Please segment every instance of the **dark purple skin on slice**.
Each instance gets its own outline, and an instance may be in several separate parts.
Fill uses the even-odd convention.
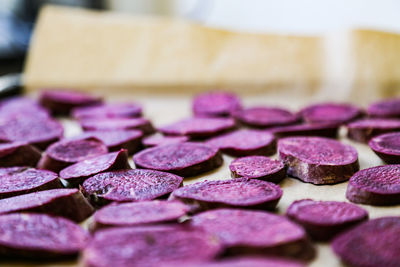
[[[351,177],[347,188],[346,195],[347,199],[355,203],[359,203],[364,204],[380,206],[400,204],[400,165],[387,165],[383,166],[379,166],[361,170],[356,173]]]
[[[390,132],[400,131],[400,119],[381,119],[377,118],[375,119],[371,119],[366,119],[355,121],[347,125],[348,133],[348,138],[358,142],[364,143],[368,143],[371,138],[376,136],[382,134]]]
[[[290,219],[303,226],[310,236],[315,240],[322,241],[326,241],[330,240],[339,233],[354,226],[359,223],[368,219],[368,212],[364,209],[355,205],[346,202],[330,201],[316,201],[309,199],[304,199],[302,200],[294,201],[289,207],[286,212],[286,214]]]
[[[151,200],[165,196],[182,185],[182,177],[173,174],[150,170],[132,169],[134,170],[115,171],[102,173],[89,178],[83,184],[81,190],[94,204],[101,205],[107,204],[111,201],[121,202],[138,201]]]
[[[0,199],[6,198],[29,193],[39,191],[57,188],[61,188],[62,184],[58,178],[57,174],[50,171],[33,169],[33,168],[14,167],[12,168],[5,168],[0,169]]]
[[[83,259],[85,266],[98,267],[107,267],[144,266],[148,267],[165,266],[172,263],[176,266],[186,266],[198,262],[209,261],[215,258],[221,252],[221,247],[217,239],[199,230],[175,225],[177,226],[156,226],[134,227],[120,227],[107,229],[96,232],[91,241],[84,251],[83,255]],[[121,253],[121,251],[126,251],[129,253]]]
[[[371,149],[387,164],[400,164],[400,132],[392,132],[394,133],[389,133],[377,136],[371,139],[368,144]]]
[[[390,267],[400,266],[400,254],[399,256],[400,246],[399,238],[400,234],[400,217],[382,217],[365,222],[341,234],[333,240],[332,247],[334,252],[341,258],[343,262],[350,266],[359,267],[392,266]]]
[[[235,129],[236,125],[235,121],[231,118],[211,118],[195,117],[193,118],[185,119],[168,125],[157,129],[162,133],[166,135],[182,135],[187,136],[192,139],[202,139],[211,137]]]
[[[128,155],[126,150],[122,150],[106,154],[90,158],[76,163],[60,171],[60,178],[65,179],[69,184],[73,186],[77,186],[82,183],[88,178],[101,172],[117,170],[131,169],[128,160]]]
[[[286,259],[270,257],[252,256],[244,256],[240,257],[237,257],[220,260],[218,261],[202,263],[191,265],[188,267],[251,267],[305,267],[305,265],[295,261]]]
[[[316,123],[312,124],[301,124],[284,126],[276,127],[269,129],[270,132],[274,134],[278,138],[294,136],[316,136],[332,138],[337,138],[339,126],[338,124],[329,124]]]
[[[400,98],[397,98],[393,99],[388,99],[373,103],[368,107],[367,112],[368,116],[373,117],[389,118],[391,117],[396,118],[400,118]]]
[[[362,114],[361,110],[357,107],[353,105],[344,103],[322,103],[318,104],[312,105],[301,110],[300,113],[303,118],[303,120],[309,123],[324,123],[341,124],[346,123],[358,117]]]
[[[133,103],[110,103],[101,105],[77,108],[72,111],[72,116],[77,119],[100,118],[131,118],[140,117],[142,114],[142,108],[140,105]]]
[[[359,170],[358,154],[355,148],[351,146],[343,144],[333,139],[318,137],[289,137],[278,140],[278,152],[280,158],[288,168],[287,173],[291,176],[298,178],[304,182],[316,184],[333,184],[347,181],[353,174]]]
[[[96,138],[100,140],[107,146],[108,150],[113,152],[122,149],[127,149],[129,155],[133,154],[141,149],[141,140],[143,136],[142,132],[138,130],[110,130],[108,131],[87,131],[80,135],[82,139],[92,137]]]
[[[283,193],[281,189],[278,185],[268,182],[255,179],[243,178],[238,178],[237,179],[208,181],[204,181],[185,186],[176,190],[172,194],[172,198],[180,200],[185,203],[189,204],[202,210],[229,207],[255,209],[274,209],[279,201]]]
[[[275,183],[281,182],[286,176],[286,170],[285,166],[282,161],[277,160],[273,160],[267,157],[263,156],[249,156],[245,157],[239,158],[231,162],[230,166],[229,166],[231,173],[232,178],[239,178],[244,177],[249,178],[253,178]]]
[[[168,136],[156,135],[158,134],[144,138],[142,141],[143,145],[146,147],[151,147],[168,144],[177,143],[181,143],[189,141],[189,138],[186,136]]]
[[[233,111],[241,109],[241,102],[239,98],[235,94],[226,92],[220,92],[216,91],[214,92],[209,92],[198,95],[194,97],[193,102],[192,109],[195,116],[214,117],[223,117],[231,115]]]
[[[0,166],[4,167],[19,166],[29,166],[33,167],[37,164],[41,157],[41,152],[36,148],[24,142],[16,142],[10,143],[0,144]]]
[[[154,128],[150,121],[146,119],[142,118],[105,118],[101,119],[86,119],[81,121],[80,124],[84,131],[99,131],[122,130],[138,130],[142,131],[144,135],[148,135],[154,133]]]
[[[80,223],[94,213],[94,209],[93,208],[78,189],[51,189],[53,190],[48,190],[30,193],[0,200],[0,214],[20,212],[45,213],[50,215],[64,217]]]
[[[203,144],[186,142],[188,143],[180,143],[164,145],[146,149],[134,155],[133,160],[137,168],[151,169],[155,170],[164,171],[176,174],[180,176],[187,177],[198,175],[205,172],[213,170],[222,165],[223,160],[221,155],[217,149]]]
[[[28,115],[24,114],[22,115],[5,118],[0,118],[0,140],[4,142],[15,142],[19,141],[28,143],[36,146],[40,149],[44,149],[50,144],[60,139],[63,135],[63,128],[61,124],[57,121],[46,117],[40,116],[37,117],[32,114]]]
[[[251,127],[262,128],[266,128],[276,126],[286,125],[293,124],[299,121],[299,117],[287,110],[279,108],[271,107],[252,107],[254,108],[249,108],[241,110],[234,112],[234,116],[237,120],[243,124]]]
[[[70,140],[68,139],[62,140],[51,145],[47,148],[43,156],[38,164],[38,169],[44,169],[53,171],[57,173],[63,169],[75,163],[97,156],[105,154],[109,151],[103,143],[96,139],[88,139],[74,139]]]
[[[186,215],[189,211],[189,206],[177,201],[153,200],[155,201],[143,201],[130,203],[114,204],[109,205],[97,211],[94,216],[94,222],[93,229],[97,230],[100,228],[110,227],[133,226],[153,224],[168,223],[174,222],[177,223],[179,218]]]
[[[102,98],[94,96],[81,92],[72,90],[62,89],[47,89],[42,91],[39,97],[40,104],[44,107],[48,109],[54,114],[64,115],[68,115],[73,108],[93,105],[97,105],[102,103]]]
[[[255,130],[243,129],[212,138],[205,142],[206,144],[217,148],[224,153],[236,157],[240,156],[261,155],[266,155],[264,156],[272,155],[276,153],[276,144],[275,139],[273,134],[266,132]]]
[[[289,257],[293,257],[300,260],[309,260],[314,257],[315,252],[309,241],[305,232],[302,227],[292,222],[285,217],[262,211],[253,211],[237,209],[217,209],[198,214],[192,217],[190,224],[192,227],[199,228],[211,234],[216,235],[227,249],[227,254],[238,255],[242,254],[269,255]]]
[[[58,259],[68,257],[75,256],[85,247],[89,237],[87,232],[78,225],[67,219],[60,217],[53,217],[45,214],[25,213],[17,213],[13,214],[0,215],[0,253],[3,257],[18,259],[24,258],[35,259]]]

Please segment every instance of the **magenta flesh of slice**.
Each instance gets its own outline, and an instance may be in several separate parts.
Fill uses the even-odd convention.
[[[249,108],[241,110],[234,112],[234,117],[240,122],[248,126],[259,128],[266,128],[276,126],[286,125],[293,124],[299,121],[299,117],[287,110],[281,108],[269,107],[252,107],[254,108]]]
[[[392,133],[383,134],[372,138],[369,142],[369,146],[385,163],[390,164],[400,164],[400,132],[394,132]]]
[[[371,138],[381,134],[398,131],[400,131],[400,119],[390,119],[372,118],[368,119],[358,120],[351,123],[347,124],[347,128],[348,132],[347,134],[348,138],[358,142],[364,143],[368,143]]]
[[[229,116],[233,111],[241,109],[241,102],[239,98],[235,94],[227,92],[215,91],[213,92],[208,92],[200,94],[194,97],[192,107],[193,112],[195,116],[214,117],[222,117]]]

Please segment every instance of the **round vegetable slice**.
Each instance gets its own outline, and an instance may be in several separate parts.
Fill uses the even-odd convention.
[[[373,103],[369,106],[367,110],[367,114],[371,117],[400,117],[400,98],[397,98],[393,99],[389,99],[383,100]]]
[[[283,180],[286,176],[286,170],[285,166],[282,161],[277,160],[273,160],[267,157],[263,156],[250,156],[246,157],[239,158],[231,162],[229,167],[233,178],[238,178],[242,177],[251,178],[255,178],[269,182],[278,183]]]
[[[41,154],[39,150],[25,142],[16,142],[10,143],[0,144],[0,166],[4,167],[19,166],[29,166],[33,167],[37,164],[41,157]]]
[[[59,114],[68,115],[73,108],[78,107],[84,106],[95,105],[99,104],[102,102],[101,98],[87,94],[86,93],[72,90],[60,89],[47,89],[42,91],[39,98],[41,105],[52,111],[53,114]]]
[[[141,149],[141,140],[144,134],[139,130],[109,130],[105,131],[87,131],[83,133],[80,137],[82,139],[93,137],[102,141],[107,147],[109,151],[117,151],[121,149],[127,149],[129,154],[133,154]]]
[[[64,179],[74,186],[81,184],[90,176],[97,174],[101,172],[116,170],[129,169],[131,168],[128,162],[128,155],[126,150],[120,150],[120,151],[93,157],[76,163],[60,171],[60,178]]]
[[[143,139],[142,142],[145,147],[151,147],[168,144],[177,143],[181,143],[189,141],[189,138],[186,136],[167,136],[157,135],[153,135]]]
[[[19,195],[38,191],[56,188],[61,188],[62,185],[56,174],[50,171],[43,170],[39,170],[31,168],[14,167],[12,168],[5,168],[0,169],[0,199]]]
[[[400,119],[381,119],[377,118],[375,119],[366,119],[355,121],[347,125],[348,133],[348,138],[358,142],[367,143],[371,138],[376,136],[382,134],[390,132],[400,131]]]
[[[360,109],[350,104],[342,103],[321,103],[319,104],[315,104],[307,107],[301,110],[300,113],[305,121],[311,123],[331,123],[340,124],[348,122],[360,116],[362,112]]]
[[[133,160],[137,168],[142,168],[170,172],[185,177],[194,176],[214,169],[222,165],[223,161],[221,154],[219,153],[217,149],[203,144],[186,142],[188,143],[180,143],[164,145],[146,149],[134,155]]]
[[[182,120],[160,128],[158,130],[166,135],[185,135],[193,139],[200,138],[198,139],[211,137],[232,130],[236,127],[235,121],[230,118],[210,118],[196,117]]]
[[[168,195],[168,194],[182,185],[182,177],[173,174],[150,170],[133,169],[135,170],[114,171],[102,173],[89,178],[83,183],[82,188],[84,194],[89,196],[93,202],[101,205],[111,201],[125,202],[128,201],[137,201],[150,200]]]
[[[255,267],[305,267],[305,265],[295,261],[286,259],[269,257],[253,256],[244,256],[238,257],[230,258],[212,262],[208,262],[191,265],[189,267],[250,267],[248,266]]]
[[[288,166],[287,174],[296,177],[305,182],[316,184],[332,184],[347,181],[355,172],[359,170],[358,155],[356,149],[351,146],[343,144],[333,139],[318,137],[290,137],[278,140],[278,150],[280,159]]]
[[[38,168],[43,169],[51,170],[55,172],[58,172],[68,166],[81,161],[100,155],[106,154],[108,151],[107,147],[101,142],[99,140],[90,138],[88,139],[73,139],[71,140],[67,139],[59,141],[49,146],[46,150],[44,155],[38,164]]]
[[[148,267],[165,266],[172,263],[176,266],[186,266],[192,263],[211,260],[215,258],[221,251],[221,247],[217,239],[201,231],[194,229],[189,229],[179,226],[148,226],[146,227],[122,227],[106,229],[96,232],[88,247],[85,249],[83,257],[85,264],[92,267],[105,267],[112,266],[116,267],[135,266],[144,266]]]
[[[232,112],[236,110],[241,109],[241,102],[239,98],[235,94],[227,92],[221,92],[216,91],[210,92],[200,94],[194,97],[192,107],[194,115],[199,116],[216,117],[220,117],[229,116]]]
[[[72,112],[72,116],[77,119],[98,118],[119,118],[140,117],[142,114],[142,107],[135,103],[110,103],[101,105],[85,107],[75,108]]]
[[[373,205],[395,205],[400,204],[400,165],[387,165],[383,166],[379,166],[361,170],[356,173],[351,177],[347,188],[346,195],[347,199],[355,203],[359,203]]]
[[[389,133],[380,135],[373,138],[368,143],[370,148],[385,162],[389,164],[396,164],[400,163],[400,132],[395,132],[393,133]]]
[[[102,119],[86,119],[81,121],[80,124],[84,131],[98,131],[121,130],[138,130],[142,131],[145,136],[152,133],[155,131],[150,121],[146,119],[142,118],[104,118]]]
[[[197,214],[191,218],[190,225],[203,230],[218,237],[223,245],[228,248],[228,254],[248,254],[271,255],[290,257],[294,257],[298,259],[308,260],[314,257],[315,252],[309,241],[305,232],[302,227],[292,222],[285,217],[266,212],[235,209],[217,209]]]
[[[209,209],[223,207],[235,207],[257,209],[274,209],[279,201],[283,193],[278,185],[268,182],[254,179],[244,178],[238,178],[236,179],[226,180],[208,181],[200,182],[182,187],[176,190],[172,194],[173,198],[178,199],[189,204],[198,205],[200,209]]]
[[[400,243],[398,239],[400,235],[400,217],[384,217],[376,219],[370,220],[359,225],[352,229],[341,234],[333,240],[332,246],[333,250],[344,262],[350,266],[358,267],[375,266],[400,266],[400,256],[398,252],[400,251]]]
[[[39,116],[34,116],[34,114],[26,115],[25,114],[21,116],[15,116],[4,118],[0,117],[0,140],[4,142],[15,142],[19,141],[28,143],[36,146],[41,149],[45,149],[48,145],[60,139],[63,135],[63,127],[59,122],[54,120],[47,117]]]
[[[66,257],[76,256],[79,252],[86,244],[89,237],[86,231],[78,225],[67,219],[59,217],[53,217],[45,214],[23,213],[18,213],[14,214],[0,215],[0,253],[3,258],[8,257],[18,259],[24,258],[43,259],[45,258],[58,259]]]
[[[339,124],[330,124],[314,123],[312,124],[301,124],[284,126],[276,127],[269,129],[271,133],[272,133],[278,138],[293,136],[318,136],[323,137],[336,138],[338,134]]]
[[[48,110],[40,106],[38,102],[32,99],[24,97],[13,97],[5,99],[0,102],[0,116],[4,117],[21,116],[26,116],[34,114],[36,118],[37,117],[49,118],[50,116]]]
[[[309,199],[304,199],[293,202],[286,211],[286,215],[297,223],[303,226],[310,236],[315,240],[326,241],[331,239],[339,233],[359,223],[368,219],[368,214],[366,210],[353,204],[335,201],[316,201]]]
[[[219,149],[223,152],[231,156],[238,156],[261,155],[271,155],[275,154],[276,150],[276,143],[273,134],[267,132],[252,130],[242,129],[244,130],[239,130],[219,136],[210,139],[205,143],[211,146],[215,147]]]
[[[260,128],[265,128],[274,126],[285,125],[296,123],[299,119],[299,117],[287,110],[279,108],[271,107],[252,107],[254,108],[249,108],[241,110],[234,112],[234,117],[239,121],[244,124],[248,126]]]
[[[112,204],[105,207],[96,212],[94,216],[94,229],[115,226],[133,226],[149,224],[176,222],[189,211],[189,207],[181,202],[175,201],[165,201],[155,200],[153,201],[143,201],[130,203]]]
[[[81,222],[90,216],[94,211],[93,207],[91,206],[78,189],[51,189],[12,197],[0,200],[0,214],[19,212],[27,212],[44,213],[56,216],[65,217],[77,222]]]

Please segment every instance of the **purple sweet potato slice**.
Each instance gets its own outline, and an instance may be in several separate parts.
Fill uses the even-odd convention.
[[[58,178],[57,174],[50,171],[33,169],[34,168],[13,167],[11,168],[2,168],[0,171],[0,199],[6,198],[33,192],[57,188],[61,188],[62,186],[61,182]]]
[[[341,124],[346,123],[360,116],[362,112],[359,108],[353,105],[344,103],[331,103],[327,102],[329,103],[325,103],[315,104],[304,108],[299,112],[303,118],[303,120],[309,123],[324,123]]]
[[[158,128],[160,132],[166,135],[184,135],[189,137],[192,139],[202,139],[214,136],[232,130],[236,127],[235,121],[231,118],[211,118],[196,117],[192,118],[186,119]]]
[[[192,227],[199,228],[211,234],[216,235],[227,249],[227,253],[235,255],[242,254],[271,255],[289,257],[293,257],[304,260],[309,260],[313,258],[315,253],[313,248],[310,243],[305,232],[302,227],[292,222],[285,217],[262,211],[255,211],[236,209],[217,209],[198,214],[192,217],[190,224]]]
[[[121,130],[138,130],[142,131],[145,136],[152,133],[155,131],[150,121],[146,119],[142,118],[104,118],[102,119],[86,119],[81,121],[80,124],[84,131],[98,131]]]
[[[227,92],[221,92],[215,91],[213,92],[209,92],[200,94],[194,97],[192,107],[193,112],[195,116],[216,117],[223,117],[231,115],[233,111],[241,109],[241,102],[239,98],[235,94]]]
[[[278,185],[268,182],[255,179],[243,178],[236,178],[238,179],[206,181],[191,184],[175,190],[172,194],[172,198],[180,200],[185,203],[192,205],[201,210],[211,209],[215,208],[232,207],[254,209],[274,209],[279,201],[283,193],[281,189]]]
[[[254,108],[249,108],[241,110],[234,112],[234,117],[240,122],[245,125],[252,127],[261,128],[265,128],[274,126],[287,125],[295,123],[299,120],[299,117],[287,110],[279,108],[271,107],[252,107]]]
[[[333,251],[341,258],[343,262],[350,266],[359,267],[392,266],[400,266],[400,244],[399,240],[400,232],[400,217],[382,217],[365,222],[341,234],[334,239],[332,245]]]
[[[73,186],[77,186],[82,183],[89,177],[105,171],[121,170],[126,169],[131,169],[128,160],[128,155],[126,150],[121,150],[119,151],[93,157],[76,163],[60,171],[60,178],[67,180],[69,184]]]
[[[302,226],[314,240],[326,241],[330,240],[339,233],[359,223],[368,219],[368,212],[364,209],[356,205],[345,202],[331,201],[317,201],[309,199],[305,199],[301,200],[295,201],[289,206],[285,214],[291,219]]]
[[[109,151],[103,143],[96,139],[92,139],[73,139],[71,140],[67,139],[56,142],[49,146],[46,150],[43,156],[38,164],[38,169],[45,169],[53,171],[58,172],[67,167],[75,163],[97,156],[105,154]]]
[[[55,217],[44,214],[28,213],[17,213],[13,214],[0,215],[0,253],[3,257],[18,259],[24,258],[35,259],[58,259],[67,257],[76,256],[86,245],[89,237],[87,232],[78,225],[67,219],[60,217]]]
[[[128,203],[115,204],[111,204],[97,211],[94,216],[94,223],[93,228],[96,229],[107,227],[135,226],[142,225],[178,222],[178,219],[186,215],[189,211],[189,206],[177,201],[153,200],[155,201],[144,201]]]
[[[96,267],[107,267],[111,266],[115,267],[138,266],[154,267],[171,265],[178,266],[187,266],[193,263],[212,260],[221,252],[221,246],[217,239],[208,234],[196,229],[191,229],[177,225],[175,226],[154,226],[132,227],[121,227],[113,228],[97,231],[89,244],[84,251],[83,258],[85,266]]]
[[[93,105],[97,105],[102,103],[102,99],[96,96],[90,95],[86,93],[73,90],[59,89],[47,89],[42,91],[39,97],[40,104],[44,107],[50,110],[53,114],[57,114],[68,115],[73,108]]]
[[[369,142],[369,146],[385,163],[392,164],[400,164],[400,132],[394,132],[392,133],[383,134],[372,138]]]
[[[142,142],[145,147],[151,147],[168,144],[177,143],[181,143],[189,141],[189,138],[186,136],[165,136],[156,134],[145,138],[143,138]]]
[[[23,114],[22,116],[14,116],[6,118],[0,118],[0,140],[4,142],[15,142],[19,141],[28,143],[36,146],[41,149],[45,149],[48,145],[60,139],[63,135],[63,127],[58,121],[51,119],[47,117],[39,116],[37,117],[33,114],[27,115]]]
[[[280,159],[288,166],[287,173],[292,176],[300,179],[305,182],[316,184],[332,184],[347,181],[355,172],[359,170],[358,153],[352,146],[343,144],[333,139],[318,137],[287,137],[278,141],[278,151]]]
[[[142,107],[135,103],[110,103],[101,105],[85,107],[75,108],[72,112],[72,116],[77,119],[98,118],[129,118],[140,117],[142,114]]]
[[[34,116],[39,117],[49,118],[50,116],[48,110],[40,106],[38,102],[32,99],[24,97],[13,97],[0,101],[0,116],[4,117],[4,116],[8,117],[18,115],[29,115],[34,114]]]
[[[217,261],[201,263],[190,265],[187,267],[306,267],[302,263],[287,259],[277,258],[272,257],[250,256],[243,256],[241,257],[236,257],[219,260]]]
[[[239,156],[262,155],[266,155],[266,156],[275,154],[276,150],[276,144],[275,140],[274,135],[268,132],[261,131],[255,130],[243,129],[212,138],[205,142],[206,144],[217,148],[222,152],[229,155],[234,157]]]
[[[263,156],[250,156],[238,158],[232,161],[229,167],[230,169],[232,178],[239,178],[243,177],[250,178],[254,178],[270,182],[277,183],[281,182],[286,176],[286,170],[285,166],[282,161],[277,160],[273,160],[267,157]]]
[[[12,143],[8,143],[0,144],[0,166],[4,167],[19,166],[29,166],[33,167],[37,164],[41,157],[41,153],[36,147],[32,146],[25,142],[16,142]]]
[[[169,173],[150,170],[132,169],[134,170],[124,170],[101,173],[89,178],[83,183],[82,188],[83,193],[95,204],[101,205],[113,201],[119,202],[138,201],[151,200],[165,196],[182,185],[182,177]]]
[[[383,100],[373,103],[368,107],[367,112],[368,116],[372,117],[391,118],[391,117],[396,118],[400,118],[400,98],[396,98],[394,99],[389,99]]]
[[[400,131],[400,119],[387,119],[374,118],[370,119],[357,120],[347,125],[348,133],[347,132],[348,138],[358,142],[367,143],[371,138],[376,136],[382,134],[390,132]]]
[[[142,132],[138,130],[108,130],[106,131],[87,131],[80,135],[81,139],[92,137],[96,138],[100,140],[107,146],[109,151],[117,151],[121,149],[128,149],[128,154],[132,154],[140,150],[141,146],[141,140],[143,136]]]
[[[59,216],[67,218],[77,222],[81,222],[90,216],[94,212],[93,208],[78,189],[52,189],[12,197],[0,200],[0,214],[3,214],[19,212],[25,212],[44,213],[56,216]]]
[[[176,174],[180,176],[187,177],[194,176],[217,168],[222,165],[223,161],[222,157],[218,150],[218,149],[203,144],[186,142],[187,143],[179,143],[164,145],[146,149],[134,155],[133,160],[137,168],[151,169],[155,170],[164,171]]]
[[[400,204],[400,165],[386,165],[384,166],[379,166],[361,170],[356,173],[351,177],[347,187],[346,196],[351,202],[379,206]]]
[[[332,138],[337,138],[339,128],[338,124],[313,123],[314,124],[300,124],[284,126],[274,127],[268,130],[272,133],[278,138],[288,137],[293,136],[316,136]]]

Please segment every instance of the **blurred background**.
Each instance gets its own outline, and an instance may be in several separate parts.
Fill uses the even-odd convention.
[[[340,30],[354,28],[366,28],[400,33],[400,1],[392,0],[383,0],[379,1],[371,0],[329,0],[323,1],[301,0],[286,0],[282,1],[266,0],[132,0],[55,0],[51,1],[27,0],[1,0],[0,8],[0,75],[18,73],[22,71],[33,27],[39,11],[43,5],[50,4],[82,7],[99,10],[108,10],[135,15],[157,15],[182,18],[208,26],[236,31],[263,33],[272,33],[298,35],[318,35]],[[8,84],[2,80],[0,85]]]

